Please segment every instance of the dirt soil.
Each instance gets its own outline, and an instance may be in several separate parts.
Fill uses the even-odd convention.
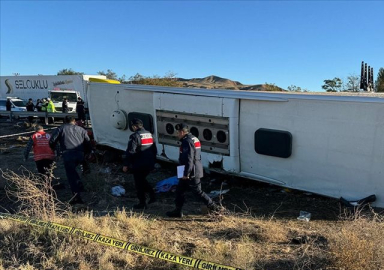
[[[298,218],[300,211],[311,212],[311,220],[337,220],[340,213],[340,206],[338,200],[300,191],[286,189],[276,186],[222,174],[212,173],[206,175],[202,180],[203,190],[208,193],[214,190],[229,189],[229,192],[222,196],[221,204],[232,212],[245,212],[254,216],[267,218],[271,217],[290,220]],[[95,215],[102,215],[124,207],[130,210],[137,201],[132,174],[122,173],[122,167],[121,158],[117,153],[105,151],[101,147],[98,151],[98,162],[91,164],[91,173],[83,176],[82,179],[86,190],[83,194],[87,209],[93,211]],[[4,138],[0,138],[0,167],[2,171],[9,170],[19,173],[26,169],[32,172],[36,172],[35,164],[33,160],[33,155],[31,151],[29,160],[23,162],[23,152],[30,134],[22,135]],[[146,214],[154,215],[160,218],[165,217],[165,212],[174,208],[174,193],[173,192],[158,193],[158,201],[145,210]],[[157,170],[149,175],[148,180],[154,186],[161,180],[174,176],[176,171],[176,164],[164,163],[160,162]],[[58,160],[54,173],[58,180],[65,185],[65,189],[56,191],[58,198],[62,201],[68,201],[72,197],[67,181],[62,161]],[[192,194],[188,193],[184,210],[186,216],[195,217],[202,216],[205,210],[201,203],[194,198]],[[9,123],[4,119],[0,119],[0,136],[22,133],[29,130],[20,122]],[[17,205],[7,197],[4,190],[5,180],[0,174],[0,206],[12,212],[17,210]],[[111,194],[111,188],[119,184],[125,188],[126,194],[121,197],[116,197]],[[54,126],[48,126],[49,132],[53,131]],[[219,198],[214,199],[219,203]],[[106,162],[114,159],[114,162]]]

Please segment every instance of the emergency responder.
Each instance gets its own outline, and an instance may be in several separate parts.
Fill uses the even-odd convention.
[[[156,200],[155,194],[153,189],[146,179],[148,175],[154,168],[157,153],[157,149],[151,133],[143,128],[143,122],[139,119],[135,118],[130,123],[134,133],[130,135],[126,152],[126,156],[123,169],[124,172],[131,171],[134,177],[135,186],[139,203],[133,206],[136,209],[147,209],[146,195],[144,194],[149,193],[149,199],[148,204],[154,203]]]
[[[30,112],[33,112],[35,110],[35,106],[32,100],[32,98],[29,98],[29,99],[26,105],[26,110]],[[28,116],[28,120],[31,124],[33,120],[33,116]]]
[[[206,193],[202,191],[200,179],[203,177],[203,169],[201,161],[201,144],[197,137],[194,136],[190,133],[187,125],[182,123],[176,125],[177,135],[181,142],[179,154],[179,161],[180,165],[184,165],[184,170],[183,177],[179,179],[178,185],[176,189],[176,196],[175,201],[176,209],[165,214],[170,217],[183,217],[182,209],[185,201],[185,193],[189,187],[195,195],[207,205],[210,210],[217,211],[219,208]]]
[[[85,129],[75,125],[75,118],[72,116],[66,116],[65,119],[66,124],[64,124],[55,130],[49,142],[50,147],[54,149],[58,141],[59,142],[67,178],[72,192],[75,197],[69,202],[72,204],[83,203],[80,193],[82,190],[82,186],[81,179],[79,175],[76,170],[76,167],[83,162],[84,158],[84,144],[89,143],[90,140]]]
[[[55,155],[54,150],[51,149],[49,145],[50,135],[44,131],[43,127],[38,124],[35,128],[36,132],[30,138],[27,144],[26,148],[24,152],[24,160],[26,161],[32,148],[34,153],[34,158],[38,172],[44,175],[49,176],[49,170],[51,166],[55,159]]]
[[[66,98],[64,98],[62,104],[62,112],[64,113],[68,113],[68,99]]]
[[[48,103],[47,106],[47,112],[57,112],[53,102],[50,98],[47,98]],[[54,117],[49,117],[48,119],[48,123],[54,123]]]
[[[76,105],[76,111],[78,115],[78,119],[82,121],[85,121],[85,111],[84,102],[81,97],[78,97],[78,99]]]

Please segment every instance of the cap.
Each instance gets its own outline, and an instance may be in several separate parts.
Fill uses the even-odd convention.
[[[188,125],[187,125],[183,123],[178,123],[180,124],[176,124],[175,129],[176,127],[176,130],[188,129]]]
[[[131,120],[131,125],[143,125],[143,124],[142,120],[138,119],[139,118],[135,118]]]
[[[52,99],[48,98],[45,100],[49,101]]]

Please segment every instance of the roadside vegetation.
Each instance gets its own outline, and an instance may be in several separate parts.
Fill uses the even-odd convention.
[[[374,209],[348,209],[340,208],[340,216],[336,221],[314,220],[307,222],[294,219],[281,219],[273,216],[263,217],[253,215],[252,209],[248,208],[236,212],[228,211],[220,217],[194,216],[182,219],[166,219],[160,216],[134,212],[127,209],[120,209],[102,216],[97,216],[91,211],[73,212],[69,205],[58,200],[51,186],[50,179],[42,179],[25,170],[20,175],[10,171],[2,171],[3,177],[8,180],[7,195],[17,200],[18,210],[17,214],[39,218],[78,228],[146,246],[188,256],[246,269],[384,269],[384,229],[383,216],[375,213]],[[0,269],[83,269],[189,269],[186,267],[114,248],[104,246],[72,236],[6,220],[0,220]]]

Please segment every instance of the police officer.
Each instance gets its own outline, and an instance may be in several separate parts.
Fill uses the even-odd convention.
[[[65,119],[66,123],[55,130],[49,142],[50,147],[54,150],[58,141],[60,143],[60,147],[62,152],[63,160],[67,178],[72,192],[76,196],[69,202],[72,204],[83,203],[80,194],[82,187],[81,179],[79,175],[76,170],[76,167],[81,164],[84,160],[84,144],[91,142],[85,129],[76,125],[75,124],[75,118],[72,116],[66,116]]]
[[[185,165],[184,170],[183,177],[179,179],[179,183],[176,189],[176,200],[175,198],[176,209],[165,214],[170,217],[183,217],[182,209],[185,201],[185,192],[190,188],[196,196],[206,204],[210,210],[216,211],[219,208],[206,193],[202,191],[200,179],[203,177],[203,169],[201,161],[201,144],[198,138],[191,134],[187,125],[182,123],[176,125],[177,135],[181,142],[179,157],[179,161],[180,165]]]
[[[123,171],[127,172],[128,170],[132,171],[134,178],[135,186],[139,203],[133,206],[136,209],[143,209],[147,208],[145,192],[149,194],[149,198],[148,204],[154,203],[156,200],[155,194],[153,189],[146,179],[148,175],[154,168],[157,153],[157,149],[151,133],[143,128],[143,122],[139,119],[135,118],[130,123],[134,133],[130,135],[126,152],[126,156],[124,163]]]

